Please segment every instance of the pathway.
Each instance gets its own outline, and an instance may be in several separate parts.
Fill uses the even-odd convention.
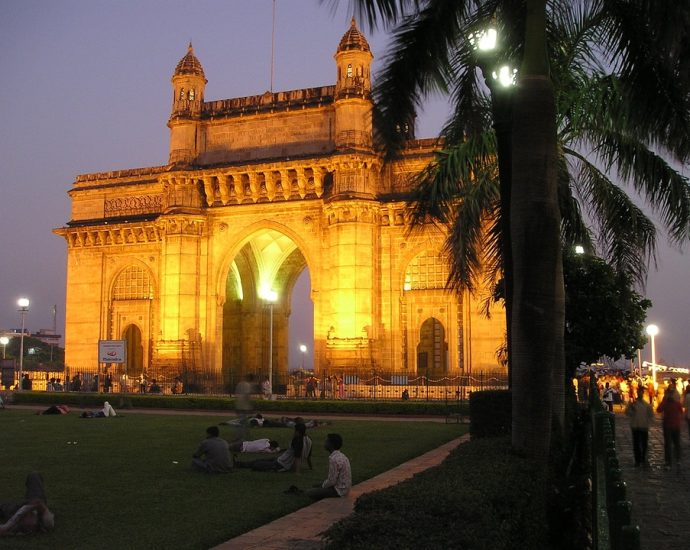
[[[681,445],[683,454],[680,472],[675,467],[670,471],[664,470],[664,447],[660,416],[658,414],[654,424],[650,430],[648,455],[649,469],[635,468],[632,449],[632,437],[627,417],[617,413],[616,418],[616,437],[617,453],[622,472],[623,478],[627,485],[627,497],[632,503],[633,524],[637,523],[641,530],[641,550],[688,550],[690,546],[690,453],[687,429],[684,425],[681,434]]]
[[[246,550],[250,549],[273,550],[314,550],[324,547],[321,535],[326,529],[339,520],[345,518],[353,512],[354,502],[362,494],[392,486],[416,474],[439,464],[447,457],[450,452],[462,443],[469,440],[469,435],[464,435],[418,457],[402,464],[395,468],[354,486],[347,497],[336,499],[326,499],[315,503],[217,546],[214,550]]]

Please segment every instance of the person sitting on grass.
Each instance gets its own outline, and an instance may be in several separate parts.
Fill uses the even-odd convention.
[[[0,507],[0,536],[25,535],[51,530],[54,528],[54,514],[48,509],[42,476],[37,472],[30,472],[26,479],[26,490],[24,502],[1,502]]]
[[[193,455],[192,468],[207,473],[226,473],[231,471],[233,467],[232,457],[230,453],[229,445],[227,441],[219,437],[219,430],[217,426],[211,426],[206,429],[207,438],[202,441],[197,450]]]
[[[329,462],[328,477],[319,487],[311,488],[306,491],[307,496],[314,500],[319,500],[324,498],[339,497],[343,497],[348,494],[352,486],[351,469],[349,460],[340,450],[343,443],[342,437],[336,433],[332,433],[327,435],[324,447],[329,453]]]
[[[284,451],[281,455],[274,459],[259,459],[245,463],[237,463],[237,467],[245,467],[250,468],[256,471],[277,471],[281,472],[294,471],[299,473],[302,461],[306,460],[311,470],[312,467],[311,460],[312,441],[306,434],[306,428],[304,424],[296,424],[294,434],[289,448]]]

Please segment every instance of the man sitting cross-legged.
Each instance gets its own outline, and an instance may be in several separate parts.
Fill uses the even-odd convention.
[[[222,473],[231,472],[233,465],[232,458],[227,441],[219,437],[219,430],[217,426],[212,426],[206,429],[207,438],[202,441],[199,447],[193,456],[192,468],[208,473]]]

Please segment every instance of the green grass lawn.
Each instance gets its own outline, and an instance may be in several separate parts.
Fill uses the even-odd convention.
[[[49,534],[0,539],[0,549],[183,549],[208,548],[309,504],[303,495],[286,495],[282,492],[293,484],[306,488],[324,479],[327,469],[327,454],[322,445],[328,432],[339,432],[344,438],[343,450],[351,460],[355,485],[460,435],[465,429],[463,425],[426,422],[348,421],[335,420],[332,425],[307,430],[314,441],[313,471],[307,470],[300,474],[255,472],[243,469],[224,475],[210,476],[194,472],[190,468],[191,455],[205,435],[205,428],[226,418],[218,416],[155,415],[126,412],[116,418],[100,419],[80,419],[76,412],[63,416],[40,416],[26,410],[0,410],[0,500],[14,500],[23,496],[25,475],[33,469],[44,475],[49,505],[56,515],[56,530]],[[253,428],[251,438],[275,438],[283,448],[289,444],[293,430],[277,428]],[[221,426],[221,437],[231,438],[232,427]]]

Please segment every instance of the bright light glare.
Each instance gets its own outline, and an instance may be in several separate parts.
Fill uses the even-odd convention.
[[[5,336],[1,337],[0,338],[0,345],[6,346],[9,342],[9,338]]]
[[[278,298],[278,293],[272,289],[268,289],[263,291],[262,296],[263,299],[269,302],[276,302]]]
[[[490,51],[496,48],[497,38],[497,30],[494,28],[488,28],[488,29],[476,32],[470,35],[469,38],[470,43],[475,50]]]
[[[302,343],[299,347],[300,352],[305,353],[307,352],[307,346],[303,344]]]
[[[654,324],[651,324],[646,327],[646,331],[648,335],[652,336],[656,336],[659,332],[659,330],[658,326]]]
[[[517,69],[512,69],[507,64],[499,68],[498,72],[494,71],[492,74],[493,78],[499,82],[503,87],[509,87],[515,85],[516,81]]]
[[[28,308],[30,304],[30,300],[27,298],[23,297],[18,299],[17,303],[20,308]]]
[[[584,248],[584,247],[580,245],[576,245],[575,248],[575,253],[580,255],[585,253]]]

